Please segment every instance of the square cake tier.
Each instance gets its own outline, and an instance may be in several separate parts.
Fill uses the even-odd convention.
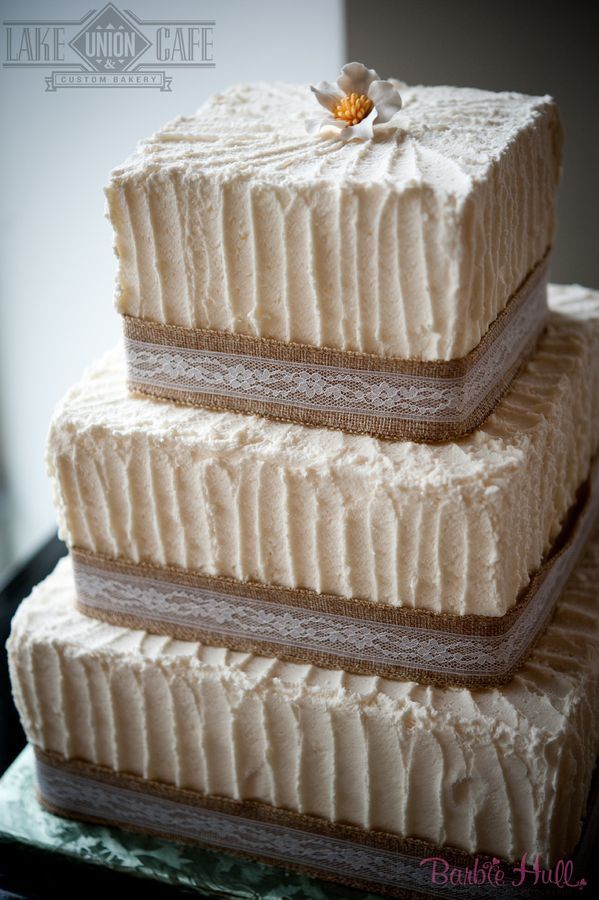
[[[390,442],[230,413],[194,409],[127,393],[122,355],[115,350],[89,371],[58,408],[51,427],[48,456],[61,533],[71,547],[115,557],[293,588],[297,587],[380,603],[449,613],[501,616],[512,606],[555,539],[599,445],[599,294],[577,287],[551,288],[553,312],[537,353],[482,428],[460,441],[434,445]]]
[[[9,648],[13,690],[29,741],[42,750],[215,797],[262,803],[324,819],[514,860],[526,852],[551,861],[571,853],[579,836],[599,740],[599,535],[573,573],[553,620],[523,670],[504,688],[475,691],[433,688],[283,662],[172,639],[101,623],[77,613],[70,561],[66,560],[22,605],[15,618]]]
[[[307,85],[259,84],[237,86],[208,100],[193,116],[178,118],[140,145],[132,157],[113,172],[107,189],[108,213],[113,225],[118,259],[117,308],[124,314],[166,324],[215,329],[318,346],[424,360],[446,360],[464,356],[476,346],[500,311],[551,245],[561,157],[561,130],[552,98],[447,87],[411,87],[399,84],[404,108],[368,142],[338,140],[305,134],[304,120],[318,113],[318,106]]]

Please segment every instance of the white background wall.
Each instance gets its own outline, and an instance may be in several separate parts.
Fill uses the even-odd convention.
[[[151,90],[67,90],[45,93],[44,71],[0,69],[0,114],[4,132],[0,145],[0,457],[0,479],[6,486],[0,542],[4,539],[4,563],[25,558],[53,530],[54,520],[44,461],[44,444],[52,409],[65,390],[94,358],[118,340],[119,322],[112,308],[114,270],[111,229],[104,218],[103,186],[108,172],[131,152],[138,138],[148,135],[173,116],[193,111],[210,93],[237,81],[272,79],[305,82],[335,77],[345,55],[342,0],[217,0],[129,1],[121,6],[146,19],[215,19],[215,70],[173,70],[172,94]],[[91,0],[61,0],[51,2],[1,2],[2,20],[81,18],[92,6]]]

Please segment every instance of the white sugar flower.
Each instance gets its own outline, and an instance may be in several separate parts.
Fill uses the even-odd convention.
[[[327,111],[327,116],[305,120],[306,130],[312,134],[320,131],[324,128],[333,128],[337,130],[339,139],[367,139],[373,137],[373,126],[387,122],[402,108],[402,100],[398,91],[390,81],[380,80],[375,70],[367,69],[362,63],[352,62],[344,66],[336,83],[322,82],[311,88],[318,101]]]

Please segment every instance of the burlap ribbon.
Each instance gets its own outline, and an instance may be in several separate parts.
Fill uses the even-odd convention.
[[[351,887],[400,898],[421,898],[439,894],[432,887],[430,866],[421,862],[432,857],[442,858],[451,866],[477,868],[493,866],[504,871],[507,883],[499,893],[495,885],[480,884],[460,889],[455,895],[478,900],[499,896],[532,900],[542,895],[542,887],[529,888],[526,884],[512,892],[509,887],[512,866],[506,861],[480,854],[477,859],[465,851],[447,846],[440,847],[416,838],[403,838],[391,833],[332,821],[315,816],[277,808],[258,801],[241,801],[212,796],[123,773],[87,762],[72,760],[36,748],[36,763],[39,799],[48,810],[58,815],[94,823],[111,825],[172,840],[224,851],[344,884]]]
[[[479,343],[468,355],[454,360],[427,362],[308,346],[227,332],[167,325],[138,318],[123,317],[129,385],[132,391],[195,406],[254,414],[290,422],[332,428],[394,440],[438,441],[455,439],[475,429],[486,419],[535,347],[545,322],[548,253],[521,285]]]
[[[502,617],[441,614],[324,594],[301,588],[294,589],[207,575],[168,566],[160,566],[114,559],[80,549],[72,549],[78,608],[82,613],[115,624],[242,651],[351,672],[446,686],[484,687],[506,683],[526,660],[553,611],[563,587],[593,527],[599,511],[599,464],[595,464],[551,551],[515,605]]]

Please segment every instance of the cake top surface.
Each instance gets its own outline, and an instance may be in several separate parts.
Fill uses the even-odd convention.
[[[402,95],[403,107],[388,123],[375,126],[374,139],[342,141],[330,136],[306,134],[304,120],[318,115],[319,107],[308,86],[279,83],[239,84],[209,98],[194,115],[179,117],[139,144],[136,152],[111,174],[114,180],[176,167],[188,174],[203,174],[224,181],[234,178],[261,180],[270,185],[310,182],[381,184],[402,191],[424,184],[455,197],[469,192],[473,180],[480,179],[525,128],[534,127],[542,116],[556,113],[550,97],[536,97],[508,92],[498,93],[468,88],[408,86],[391,79]]]
[[[482,491],[490,490],[522,465],[523,458],[534,449],[535,435],[553,419],[552,411],[570,389],[574,370],[582,366],[587,377],[589,362],[599,351],[599,293],[578,286],[550,287],[550,298],[553,312],[536,356],[524,368],[507,394],[481,428],[459,441],[428,445],[409,442],[391,442],[319,428],[282,423],[253,416],[182,406],[141,396],[131,397],[126,386],[124,357],[120,349],[110,352],[84,375],[81,381],[71,389],[58,407],[53,422],[51,442],[54,452],[64,440],[66,452],[74,428],[80,431],[107,430],[116,435],[141,433],[153,440],[176,440],[178,447],[191,447],[198,460],[216,455],[228,458],[233,465],[248,453],[268,462],[284,458],[287,465],[303,470],[343,472],[361,470],[377,481],[383,479],[392,486],[396,477],[404,487],[421,490],[427,486],[461,489],[462,484],[476,482]]]

